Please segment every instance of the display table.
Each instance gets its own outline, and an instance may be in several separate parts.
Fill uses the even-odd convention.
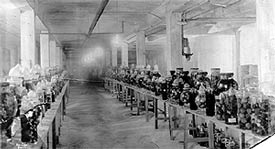
[[[251,140],[249,141],[253,143],[251,145],[255,144],[260,141],[266,138],[268,136],[259,136],[253,133],[249,130],[245,130],[238,128],[238,125],[229,125],[222,121],[218,120],[214,117],[206,116],[205,112],[200,110],[191,110],[186,106],[180,106],[161,99],[163,98],[156,96],[150,91],[133,86],[110,78],[105,78],[105,89],[112,91],[118,91],[118,88],[126,89],[131,90],[135,93],[135,97],[137,101],[137,105],[138,113],[139,115],[139,106],[140,100],[145,100],[145,113],[146,121],[149,122],[149,112],[148,114],[149,101],[153,101],[155,120],[155,128],[158,129],[158,120],[169,120],[169,125],[170,137],[172,141],[177,136],[174,136],[173,131],[179,129],[175,125],[175,121],[173,118],[179,114],[182,116],[183,124],[181,128],[184,132],[184,141],[183,139],[184,147],[187,149],[187,142],[209,142],[209,149],[214,149],[214,131],[215,125],[226,129],[226,133],[229,131],[234,131],[238,133],[239,143],[240,149],[244,149],[246,146],[246,140]],[[187,118],[191,116],[199,118],[204,120],[207,124],[208,133],[208,137],[198,138],[190,138],[188,133],[190,120]],[[159,110],[162,110],[160,114],[164,114],[164,118],[159,118]],[[163,109],[160,109],[159,103],[163,104]],[[168,107],[168,118],[166,111]]]
[[[105,82],[104,85],[105,89],[110,91],[112,93],[116,93],[120,95],[116,96],[123,101],[127,103],[130,101],[130,109],[132,112],[135,106],[137,110],[135,115],[140,115],[141,110],[144,106],[141,106],[141,101],[145,103],[144,107],[145,111],[145,114],[146,122],[148,122],[150,118],[149,109],[150,106],[152,106],[154,110],[155,124],[155,129],[158,129],[158,121],[161,120],[167,121],[169,119],[167,116],[167,107],[166,101],[162,100],[163,99],[159,96],[155,96],[154,93],[145,89],[142,89],[132,85],[112,79],[108,78],[105,78]],[[160,114],[164,115],[164,117],[159,117],[159,113]],[[130,96],[129,98],[128,96],[130,92]],[[134,98],[131,97],[132,95]]]
[[[218,120],[214,117],[212,117],[206,116],[205,112],[197,110],[190,110],[189,107],[185,107],[173,104],[172,104],[168,102],[169,112],[168,111],[169,119],[170,124],[172,124],[172,115],[174,115],[175,111],[180,111],[183,116],[184,123],[182,128],[184,132],[184,142],[203,142],[208,141],[209,143],[209,147],[210,149],[214,149],[214,125],[217,125],[226,129],[234,131],[239,133],[239,139],[240,149],[244,149],[245,147],[245,143],[246,137],[250,139],[249,140],[253,139],[254,144],[266,138],[266,137],[253,134],[251,130],[245,130],[238,128],[238,125],[228,125],[226,124],[222,121]],[[208,127],[208,131],[209,137],[207,138],[198,138],[188,139],[188,134],[187,130],[189,130],[189,121],[187,117],[188,114],[191,114],[193,116],[198,117],[205,120],[207,123]],[[175,130],[175,128],[173,128],[173,125],[168,125],[170,126],[169,128],[172,141],[175,136],[173,136],[173,130]],[[186,149],[187,147],[187,143],[184,143],[185,147]]]
[[[62,90],[58,96],[56,97],[55,102],[51,103],[51,108],[47,110],[44,117],[43,118],[39,124],[37,128],[37,130],[39,138],[37,143],[35,144],[20,144],[19,140],[20,140],[21,135],[20,131],[13,139],[14,143],[12,144],[7,144],[7,146],[0,146],[0,148],[4,148],[11,149],[9,148],[15,149],[19,148],[24,149],[31,149],[50,148],[48,149],[56,148],[56,144],[60,143],[59,142],[60,131],[62,120],[64,120],[64,117],[66,108],[66,104],[68,100],[69,96],[69,89],[68,91],[69,86],[69,82],[67,81],[65,85],[63,86]],[[18,146],[15,145],[18,144]]]
[[[45,116],[39,124],[38,127],[38,133],[43,143],[43,148],[56,148],[56,144],[60,143],[59,142],[60,131],[61,125],[62,120],[64,120],[64,117],[66,108],[66,104],[68,100],[69,96],[69,92],[68,90],[69,86],[69,82],[66,82],[66,83],[61,92],[56,98],[56,101],[51,105],[51,109],[49,109],[45,115]]]

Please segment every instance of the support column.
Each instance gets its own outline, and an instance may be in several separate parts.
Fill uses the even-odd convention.
[[[234,76],[236,80],[236,81],[241,83],[240,76],[240,30],[236,30],[235,33],[235,45],[236,45],[234,49],[233,50],[233,62]]]
[[[62,55],[63,51],[62,47],[59,47],[59,51],[58,52],[59,54],[58,63],[60,67],[61,69],[63,65],[62,63],[63,55],[63,53]]]
[[[4,46],[2,45],[5,45],[5,34],[4,32],[0,32],[0,82],[2,77],[3,79],[4,73]],[[5,10],[0,8],[0,19],[4,21],[5,21],[6,17]],[[3,28],[5,31],[5,25],[4,27],[3,23],[0,23],[0,28]]]
[[[35,43],[35,15],[33,10],[31,9],[29,10],[28,10],[21,12],[20,18],[21,40],[21,62],[22,66],[24,66],[30,69],[35,63],[35,48],[36,50]]]
[[[111,51],[105,51],[105,66],[111,66],[111,59],[112,59],[111,55]]]
[[[56,66],[60,66],[60,47],[56,47],[56,48],[55,54],[56,52],[55,57]]]
[[[63,68],[63,49],[64,48],[60,47],[59,54],[59,62],[60,68]]]
[[[122,65],[124,66],[128,66],[128,44],[127,43],[123,43],[122,46],[121,51],[122,49]]]
[[[56,66],[56,56],[55,58],[56,52],[56,44],[55,40],[50,40],[50,67],[52,67]]]
[[[67,57],[65,53],[63,52],[62,51],[63,57],[63,62],[62,60],[63,66],[64,69],[68,69]]]
[[[118,47],[113,47],[112,52],[112,65],[113,67],[117,66],[117,51]]]
[[[4,70],[6,76],[8,74],[11,67],[10,54],[10,49],[5,49],[4,52]]]
[[[177,22],[181,20],[181,14],[179,13],[173,13],[171,9],[170,11],[170,6],[168,5],[166,9],[166,29],[167,43],[167,47],[164,51],[164,54],[166,62],[166,73],[167,71],[168,75],[170,70],[174,70],[179,67],[183,67],[182,49],[182,45],[181,26],[177,24],[179,23]]]
[[[41,68],[45,68],[50,66],[50,59],[49,52],[50,54],[49,47],[49,35],[47,34],[40,34],[40,46],[41,52],[40,50],[41,57],[40,55],[41,59],[40,57],[41,63],[40,61],[41,67]],[[48,31],[42,31],[42,33],[48,33]]]
[[[4,73],[4,69],[5,65],[4,58],[5,57],[4,54],[4,46],[3,46],[5,43],[5,34],[0,32],[0,81],[2,77],[3,78],[5,74]]]
[[[259,56],[259,80],[260,89],[266,94],[269,95],[275,95],[275,63],[275,24],[272,22],[275,22],[275,1],[273,0],[256,0],[256,17],[258,42]]]
[[[41,60],[41,56],[40,58],[41,53],[40,55],[41,52],[40,47],[40,42],[36,41],[35,55],[35,64],[37,64],[41,66],[40,62]]]
[[[145,66],[146,65],[145,52],[145,31],[140,31],[137,33],[136,44],[136,53],[137,65],[141,65]]]
[[[11,67],[12,67],[16,66],[19,62],[19,58],[20,60],[19,55],[19,51],[20,53],[18,46],[14,46],[10,51],[10,55]]]

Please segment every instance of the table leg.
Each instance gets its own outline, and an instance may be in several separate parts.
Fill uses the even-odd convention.
[[[178,128],[178,123],[177,110],[174,106],[173,108],[173,110],[174,116],[173,114],[174,121],[173,119],[174,123],[173,121],[174,127],[174,128]]]
[[[154,110],[155,120],[155,129],[158,129],[158,100],[154,98],[153,101]]]
[[[208,123],[208,127],[209,141],[208,139],[209,145],[209,149],[214,149],[214,129],[213,124],[214,126],[213,122],[209,121]]]
[[[170,140],[174,140],[173,133],[172,122],[173,124],[172,118],[172,114],[171,116],[172,112],[172,108],[169,104],[168,106],[168,110],[169,122],[169,130],[170,136]]]
[[[239,136],[240,134],[239,138],[240,144],[240,149],[245,149],[245,145],[246,147],[245,142],[245,134],[242,132],[240,132]]]
[[[145,101],[145,105],[146,117],[146,122],[149,122],[149,118],[148,105],[149,107],[148,103],[149,97],[144,94]]]
[[[140,93],[137,92],[137,115],[140,115]]]
[[[165,101],[164,103],[164,116],[165,120],[164,120],[166,123],[167,119],[167,106]]]
[[[130,110],[133,111],[133,101],[135,97],[135,94],[133,90],[131,90],[131,97],[130,102],[131,106],[130,104]]]
[[[184,144],[183,148],[186,149],[188,149],[188,129],[189,131],[188,126],[188,122],[189,124],[188,120],[188,116],[186,112],[184,112]]]
[[[125,94],[125,105],[127,108],[128,104],[128,100],[129,92],[127,91],[129,91],[127,87],[125,89],[126,94],[125,92],[126,96]]]
[[[117,99],[120,100],[119,95],[120,89],[119,84],[116,85],[117,91],[116,90],[117,95]]]
[[[125,102],[124,98],[125,99],[124,95],[125,97],[125,87],[121,85],[121,100],[123,104]]]

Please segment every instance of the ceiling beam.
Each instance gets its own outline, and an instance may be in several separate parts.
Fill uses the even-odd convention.
[[[205,17],[207,18],[202,18],[190,19],[186,19],[187,22],[229,22],[227,21],[232,22],[252,22],[250,23],[256,22],[256,17],[229,17],[231,18],[227,17]]]
[[[241,2],[242,1],[244,0],[237,0],[235,1],[234,1],[230,3],[225,4],[225,6],[223,7],[218,5],[212,4],[210,2],[209,7],[209,8],[202,12],[193,14],[192,11],[189,11],[189,13],[192,13],[190,14],[192,15],[188,14],[184,17],[191,19],[204,15],[205,15],[222,7],[222,8],[227,9],[233,6],[238,6],[237,4]]]
[[[87,36],[87,34],[85,33],[58,33],[54,32],[50,33],[41,32],[40,34],[44,34],[53,35],[80,35]]]
[[[134,42],[135,40],[136,42],[136,35],[137,34],[133,33],[124,38],[124,42],[129,44],[130,43]]]
[[[98,10],[95,17],[94,18],[92,23],[89,29],[88,36],[91,36],[94,29],[99,19],[103,13],[105,8],[107,5],[109,1],[110,0],[102,0],[102,1]]]
[[[162,31],[166,30],[166,24],[161,24],[157,26],[148,30],[145,30],[145,35],[146,37],[151,35],[154,34],[155,34]]]
[[[185,13],[185,14],[190,12],[194,9],[196,9],[204,5],[205,4],[211,2],[208,0],[202,0],[201,2],[197,3],[196,3],[192,6],[188,8],[186,8],[186,5],[181,6],[181,7],[174,10],[172,11],[174,12],[181,13]]]
[[[123,34],[125,32],[97,32],[99,33],[94,33],[90,36],[103,35],[108,35],[119,34]]]
[[[147,11],[105,11],[107,12],[103,12],[103,14],[108,14],[115,15],[119,14],[123,15],[128,14],[147,14],[151,12]]]

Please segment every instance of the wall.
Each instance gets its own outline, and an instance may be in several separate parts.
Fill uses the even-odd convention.
[[[190,47],[193,54],[190,61],[187,61],[185,57],[183,57],[183,67],[186,71],[193,67],[199,67],[200,69],[208,71],[210,74],[210,69],[214,67],[220,67],[222,72],[234,72],[233,64],[234,60],[233,53],[234,49],[236,48],[235,35],[220,35],[218,34],[212,35],[187,35],[189,42]],[[254,64],[258,64],[259,58],[258,54],[257,33],[255,32],[256,28],[255,23],[251,24],[245,25],[239,28],[240,34],[240,65]],[[165,46],[156,46],[154,47],[150,46],[146,46],[146,50],[158,51],[151,55],[148,61],[150,65],[156,62],[159,66],[160,70],[164,70],[163,66],[165,61],[162,56],[163,56],[163,50],[165,50]]]
[[[132,50],[129,49],[128,54],[128,66],[131,66],[132,64],[136,65],[136,51]]]
[[[17,64],[21,62],[21,50],[20,52],[21,46],[20,39],[21,34],[20,23],[21,22],[20,15],[20,10],[18,9],[9,9],[4,7],[4,5],[0,7],[0,77],[2,77],[8,75],[9,70]],[[39,36],[37,36],[36,44],[35,57],[35,64],[40,64],[40,47]]]
[[[182,65],[185,70],[188,70],[193,67],[197,67],[210,73],[210,69],[214,67],[220,67],[222,72],[234,72],[233,64],[234,60],[233,56],[233,52],[236,47],[235,40],[235,35],[226,35],[210,34],[208,35],[192,35],[187,36],[189,40],[189,44],[193,55],[188,62],[184,56],[182,56],[183,61],[183,65]],[[112,46],[110,42],[113,37],[101,36],[97,36],[89,40],[83,49],[79,49],[80,51],[77,58],[71,60],[71,67],[69,68],[70,72],[76,76],[82,78],[87,78],[94,73],[93,77],[97,78],[98,72],[100,73],[105,65],[105,61],[97,60],[96,63],[88,65],[84,65],[80,62],[84,55],[98,47],[102,47],[106,52],[110,52],[111,46]],[[241,39],[240,51],[241,65],[248,64],[257,64],[258,58],[257,54],[256,33],[254,32],[255,28],[255,24],[250,24],[241,27],[240,30]],[[152,67],[156,64],[158,64],[160,72],[164,72],[165,68],[165,60],[163,55],[165,48],[165,42],[163,43],[154,45],[146,44],[146,63],[151,65]],[[129,64],[135,63],[135,51],[131,51],[134,49],[129,49]],[[165,38],[162,40],[166,40]]]
[[[210,69],[214,67],[219,67],[224,72],[233,72],[233,50],[236,46],[235,45],[235,35],[189,35],[185,36],[189,39],[189,44],[193,55],[188,62],[185,56],[181,57],[183,61],[182,67],[186,70],[190,70],[190,68],[194,67],[198,67],[203,70],[208,71],[210,74]],[[157,52],[145,52],[148,53],[152,53],[147,57],[147,61],[152,67],[154,63],[157,63],[161,72],[164,72],[165,68],[164,67],[166,62],[163,54],[165,49],[165,45],[151,46],[146,45],[146,50],[153,51]]]
[[[254,64],[258,64],[259,60],[258,49],[257,38],[257,34],[256,29],[257,31],[256,25],[254,22],[253,24],[249,24],[241,27],[240,30],[240,55],[241,65]]]
[[[98,36],[92,37],[88,39],[82,49],[74,49],[73,53],[71,56],[67,57],[66,61],[68,71],[73,78],[77,79],[94,80],[98,80],[100,77],[105,67],[105,63],[106,63],[105,57],[107,54],[105,55],[106,52],[110,52],[111,48],[111,44],[110,42],[111,37],[106,36],[102,35],[103,36]]]
[[[13,11],[3,8],[0,5],[0,77],[6,76],[8,73],[11,67],[15,66],[15,64],[19,62],[19,57],[21,56],[17,53],[19,53],[20,45],[20,29],[16,24],[20,23],[20,14],[19,10],[13,10]]]
[[[188,66],[186,67],[194,66],[198,66],[200,69],[209,71],[213,67],[220,67],[223,72],[234,71],[233,64],[234,60],[233,53],[234,48],[236,48],[235,35],[205,35],[203,36],[188,36],[191,49],[194,54],[189,62],[183,64]],[[257,37],[256,28],[256,24],[254,23],[252,24],[245,25],[239,28],[240,34],[240,64],[243,65],[254,64],[258,64],[259,60],[258,51]]]
[[[223,72],[233,72],[233,50],[236,46],[235,45],[235,36],[233,35],[206,35],[204,36],[191,37],[190,40],[190,44],[191,48],[195,55],[191,57],[195,59],[187,65],[191,66],[189,65],[197,66],[201,69],[210,72],[210,68],[216,67],[221,68],[222,73]]]
[[[165,44],[148,45],[148,44],[144,47],[146,47],[146,53],[145,51],[146,58],[146,62],[147,66],[149,64],[151,67],[152,69],[157,63],[159,70],[159,72],[163,74],[164,73],[166,69],[165,70],[165,65],[166,61],[164,56]]]

